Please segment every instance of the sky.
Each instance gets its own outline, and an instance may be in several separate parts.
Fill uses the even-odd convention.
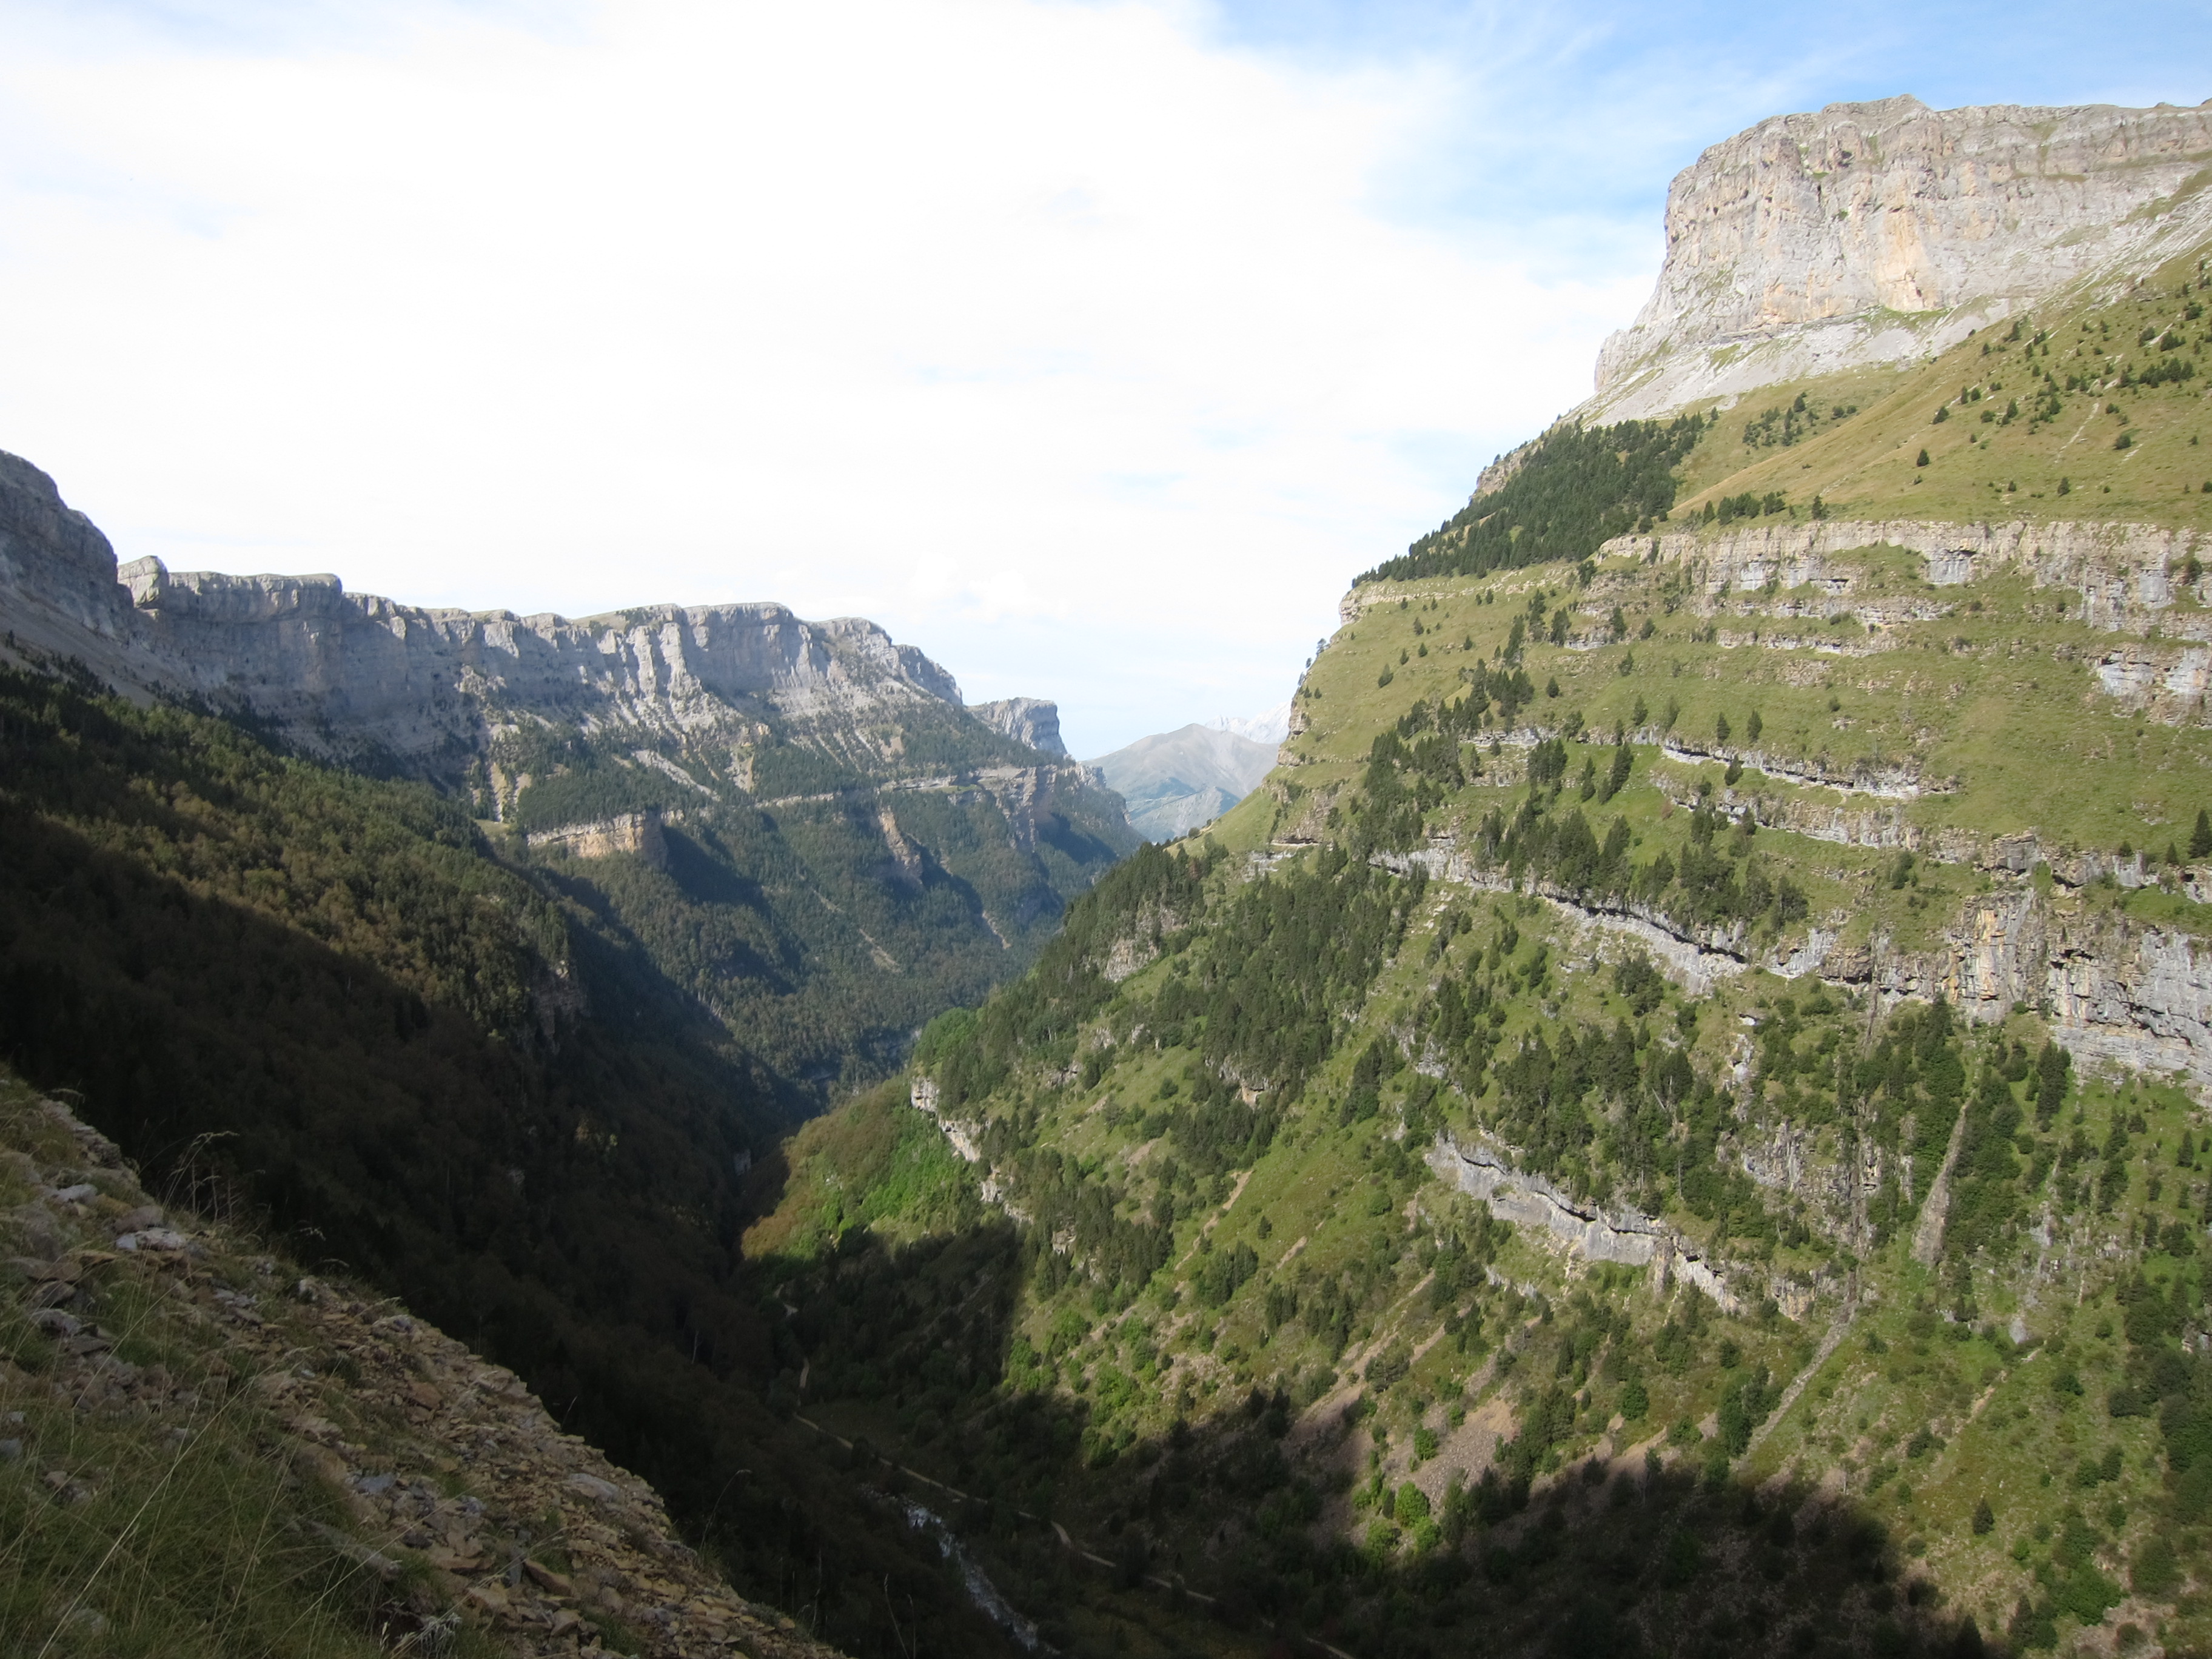
[[[33,460],[131,557],[155,554],[175,569],[319,572],[412,603],[583,616],[644,603],[781,600],[805,616],[866,615],[951,669],[969,698],[1051,696],[1077,755],[1285,699],[1352,578],[1457,510],[1481,465],[1585,397],[1598,343],[1638,309],[1658,270],[1667,183],[1704,148],[1771,113],[1910,91],[1929,103],[2195,103],[2212,94],[2212,9],[2153,2],[2112,18],[2080,4],[1451,4],[1411,0],[0,0],[0,447]]]

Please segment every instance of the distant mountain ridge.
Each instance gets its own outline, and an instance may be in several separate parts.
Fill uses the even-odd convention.
[[[1274,764],[1275,746],[1220,727],[1194,723],[1170,732],[1145,737],[1091,763],[1127,802],[1132,825],[1149,841],[1170,842],[1213,820],[1256,787]]]
[[[787,1079],[871,1076],[892,1063],[904,1033],[945,1004],[980,994],[1051,935],[1064,904],[1138,842],[1119,799],[1065,752],[1053,703],[1023,697],[969,710],[951,673],[866,618],[806,621],[781,605],[645,605],[586,619],[420,607],[347,590],[338,577],[174,573],[150,557],[119,568],[108,539],[30,462],[0,454],[0,659],[44,669],[70,661],[135,700],[172,699],[243,720],[297,754],[359,771],[424,779],[512,835],[515,856],[557,860],[605,894],[658,963]]]
[[[1058,752],[1056,708],[1029,698],[983,708],[1042,711],[1049,749],[1033,746],[1014,726],[967,710],[950,672],[864,617],[807,622],[779,604],[647,605],[586,618],[422,607],[347,590],[337,575],[249,575],[170,571],[155,557],[119,567],[105,535],[63,502],[52,478],[17,457],[0,456],[0,608],[13,644],[75,659],[118,686],[182,695],[274,725],[295,748],[343,763],[371,757],[452,782],[515,724],[537,717],[597,732],[625,726],[668,758],[761,794],[833,769],[863,777],[904,775],[964,765],[1031,762]],[[504,817],[495,790],[484,815]]]

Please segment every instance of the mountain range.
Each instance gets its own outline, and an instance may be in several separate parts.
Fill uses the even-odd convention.
[[[165,1215],[9,1091],[0,1393],[28,1437],[0,1458],[0,1500],[44,1516],[106,1485],[39,1378],[161,1395],[224,1386],[152,1316],[134,1257],[248,1218],[294,1258],[330,1261],[511,1369],[560,1423],[661,1490],[673,1521],[737,1589],[848,1653],[1753,1654],[2197,1653],[2212,1636],[2212,465],[2202,444],[2212,276],[2203,110],[1929,109],[1901,98],[1762,122],[1676,179],[1653,299],[1601,356],[1595,398],[1486,469],[1464,510],[1354,579],[1273,745],[1195,725],[1078,767],[1037,702],[966,708],[943,672],[863,622],[805,623],[775,607],[654,608],[583,622],[407,611],[315,579],[191,578],[129,566],[24,463],[0,471],[0,1047],[137,1163]],[[556,1512],[432,1535],[358,1482],[371,1439],[313,1408],[409,1362],[359,1334],[256,1390],[312,1389],[264,1434],[297,1480],[289,1544],[362,1641],[404,1615],[485,1645],[590,1638],[584,1652],[693,1639],[702,1600],[586,1601]],[[0,1609],[12,1641],[156,1640],[152,1607],[75,1577],[58,1551]],[[314,1279],[271,1249],[265,1273],[223,1235],[204,1319]],[[428,1508],[501,1474],[435,1449],[427,1417],[403,1471]],[[207,1594],[211,1570],[173,1561],[137,1578]]]
[[[338,578],[172,573],[151,558],[119,567],[106,538],[29,463],[0,456],[0,661],[76,667],[136,700],[173,702],[233,718],[303,760],[429,784],[518,858],[550,862],[788,1088],[818,1103],[824,1083],[880,1076],[922,1018],[1024,967],[1071,898],[1135,842],[1119,799],[1065,754],[1053,704],[1024,697],[968,708],[946,671],[861,618],[808,623],[779,605],[643,606],[592,619],[424,609],[347,591]]]

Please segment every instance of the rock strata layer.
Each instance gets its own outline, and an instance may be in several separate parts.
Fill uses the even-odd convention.
[[[2212,155],[2212,108],[1985,106],[1936,112],[1911,96],[1774,117],[1708,149],[1671,184],[1666,211],[1667,254],[1653,294],[1631,326],[1608,337],[1599,356],[1591,416],[1607,420],[1650,416],[1779,381],[1929,354],[2073,286],[2136,275],[2212,234],[2212,195],[2196,187]]]
[[[368,759],[453,781],[514,720],[535,719],[594,735],[623,730],[700,759],[713,771],[749,787],[757,746],[779,735],[869,772],[905,770],[902,741],[883,732],[916,719],[992,744],[1000,737],[1060,757],[1056,708],[1030,698],[987,706],[1001,718],[981,720],[966,709],[951,674],[865,618],[802,619],[781,605],[649,605],[589,618],[427,608],[348,591],[338,577],[175,573],[149,557],[120,567],[104,534],[63,501],[52,479],[26,461],[0,454],[0,620],[7,658],[76,661],[121,690],[184,696],[219,710],[252,714],[305,752],[347,764]]]
[[[1019,744],[1057,757],[1069,757],[1061,735],[1057,703],[1049,700],[1025,697],[1016,697],[969,706],[969,712],[988,726]]]

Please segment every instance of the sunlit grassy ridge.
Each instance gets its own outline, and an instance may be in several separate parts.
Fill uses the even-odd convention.
[[[2204,378],[2212,260],[2202,252],[2173,260],[2136,283],[2075,292],[1917,363],[1777,384],[1728,399],[1701,401],[1674,419],[1586,428],[1564,423],[1530,442],[1498,486],[1361,580],[1481,574],[1583,556],[1611,535],[1778,514],[1957,521],[2088,520],[2171,526],[2202,525],[2212,459],[2203,445],[2212,382]]]
[[[2176,525],[2204,523],[2203,485],[2212,479],[2212,454],[2200,441],[2208,434],[2205,343],[2211,335],[2212,277],[2202,252],[2170,263],[2124,292],[2059,299],[2004,327],[1984,331],[1917,368],[1764,387],[1723,410],[1705,410],[1717,422],[1686,464],[1673,521],[1683,522],[1727,496],[1781,492],[1802,512],[1817,495],[1833,515],[1961,520],[2081,519]],[[1857,409],[1785,447],[1770,415],[1790,410],[1802,397],[1808,410]]]
[[[1540,696],[1519,718],[1521,729],[1580,730],[1569,771],[1602,754],[1618,727],[1638,738],[1638,767],[1656,766],[1677,798],[1721,771],[1650,757],[1661,741],[1746,759],[1737,793],[1771,803],[1771,819],[1796,808],[1889,812],[1928,835],[1959,829],[1984,841],[2033,831],[2047,844],[2100,852],[2186,850],[2196,813],[2212,800],[2211,749],[2196,722],[2152,719],[2139,703],[2105,693],[2094,665],[2128,640],[2086,623],[2079,601],[2008,571],[1960,586],[1930,586],[1923,559],[1899,549],[1870,548],[1826,561],[1853,583],[1848,594],[1781,589],[1711,596],[1684,568],[1618,557],[1584,572],[1556,564],[1490,578],[1390,584],[1316,663],[1299,698],[1309,727],[1295,745],[1304,764],[1278,776],[1277,794],[1340,787],[1361,770],[1378,723],[1462,697],[1469,669],[1495,667],[1516,618],[1523,623],[1522,666]],[[1881,780],[1900,769],[1921,787],[1911,800],[1827,790],[1791,781],[1791,775]],[[1249,804],[1214,831],[1242,845],[1260,808]],[[2202,613],[2185,588],[2166,618],[2184,625]],[[1569,624],[1563,643],[1530,618],[1565,611]],[[1496,720],[1477,729],[1485,764]],[[1791,855],[1819,863],[1829,854],[1804,845]]]
[[[2008,566],[1938,587],[1920,555],[1879,544],[1830,555],[1807,585],[1731,590],[1698,548],[1655,559],[1638,550],[1367,582],[1301,686],[1288,765],[1200,838],[1121,867],[1070,912],[1069,932],[1022,984],[925,1035],[916,1065],[1004,1217],[995,1279],[945,1202],[884,1204],[902,1176],[830,1188],[865,1166],[820,1137],[774,1231],[820,1419],[975,1490],[1012,1492],[1144,1571],[1180,1572],[1253,1620],[1206,1637],[1240,1651],[1276,1630],[1318,1632],[1358,1655],[1545,1648],[1580,1632],[1595,1648],[1903,1651],[1979,1638],[2036,1651],[2098,1626],[2102,1642],[2212,1642],[2212,1376],[2203,1359],[2207,1120],[2178,1082],[2069,1062],[2033,997],[1969,1026],[1949,1005],[1872,992],[1884,972],[1932,992],[1981,909],[2025,905],[2081,941],[2203,932],[2212,736],[2190,696],[2108,691],[2096,668],[2117,651],[2169,668],[2202,629],[2184,570],[2169,607],[2115,632],[2085,621],[2079,595]],[[1935,483],[1941,459],[2021,471],[2002,514],[2204,526],[2212,496],[2180,489],[2202,381],[2172,377],[2091,417],[2077,344],[2128,337],[2104,377],[2197,357],[2195,270],[1914,370],[1778,391],[1707,422],[1667,524],[1793,520],[1981,517],[1982,483]],[[1439,1133],[1541,1180],[1583,1215],[1640,1216],[1719,1276],[1726,1301],[1497,1215],[1456,1188]],[[1075,1641],[1166,1651],[1188,1638],[1105,1584],[1077,1591],[1010,1516],[992,1547]],[[2047,344],[2063,408],[2005,411]],[[2069,470],[2068,493],[2041,492],[2026,462],[2047,450]],[[1922,483],[1883,470],[1899,445],[1927,442]],[[989,1280],[1004,1328],[960,1322]]]

